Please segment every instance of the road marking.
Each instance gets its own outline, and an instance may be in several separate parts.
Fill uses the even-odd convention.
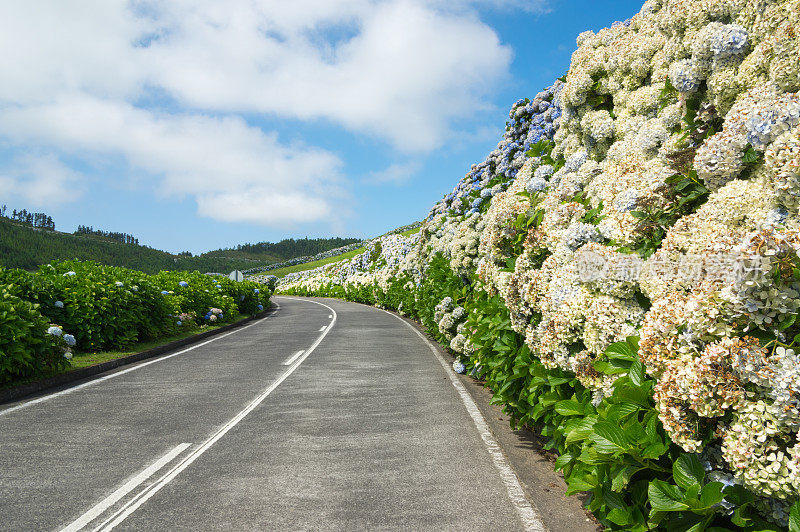
[[[332,323],[300,357],[276,380],[247,406],[209,438],[198,447],[191,452],[179,463],[164,475],[129,501],[113,514],[95,530],[110,531],[123,521],[204,453],[229,431],[234,427],[262,402],[308,358],[332,329],[337,317],[335,310],[325,304],[314,301],[302,300],[321,305],[331,310],[334,316]]]
[[[131,479],[111,494],[63,529],[62,532],[76,532],[80,530],[129,493],[162,468],[192,444],[188,443],[181,443],[158,460]]]
[[[483,416],[469,393],[453,371],[451,366],[442,356],[431,341],[405,320],[394,314],[385,310],[380,309],[401,321],[420,337],[428,346],[445,370],[452,384],[456,389],[476,427],[496,468],[499,472],[512,504],[516,510],[526,531],[533,532],[547,532],[537,512],[527,499],[516,475],[507,462],[498,444],[491,433]]]
[[[263,322],[259,320],[251,324],[240,327],[231,332],[215,336],[211,339],[170,355],[164,356],[139,364],[127,369],[102,377],[87,382],[52,394],[43,396],[0,411],[0,416],[47,401],[51,399],[69,394],[74,392],[120,376],[158,362],[166,360],[193,350],[249,328]],[[281,308],[276,302],[276,307],[271,313],[264,317],[265,319],[274,315]]]
[[[327,327],[328,326],[324,326],[320,328],[319,331],[320,332],[324,331]]]
[[[330,315],[328,317],[329,319],[333,317],[334,316]]]
[[[300,350],[284,362],[283,365],[289,366],[290,365],[300,356],[304,353],[304,350]]]

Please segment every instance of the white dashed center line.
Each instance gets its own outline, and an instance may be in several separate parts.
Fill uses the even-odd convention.
[[[300,350],[284,362],[283,365],[288,366],[292,364],[295,361],[305,352],[304,350]]]

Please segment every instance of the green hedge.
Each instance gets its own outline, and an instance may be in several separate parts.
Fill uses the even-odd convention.
[[[15,380],[22,379],[62,368],[68,363],[64,356],[67,346],[63,337],[46,333],[50,326],[48,321],[39,311],[38,305],[23,300],[16,295],[17,291],[14,285],[0,284],[0,384]]]
[[[75,337],[75,352],[88,352],[128,348],[136,343],[174,335],[194,325],[231,322],[240,314],[253,314],[268,305],[270,292],[264,285],[248,281],[238,283],[226,278],[205,275],[198,272],[166,272],[150,275],[134,270],[101,265],[95,262],[65,261],[41,266],[37,272],[0,268],[0,291],[3,295],[3,306],[0,310],[0,382],[39,375],[67,364],[64,339],[45,332],[52,325]]]

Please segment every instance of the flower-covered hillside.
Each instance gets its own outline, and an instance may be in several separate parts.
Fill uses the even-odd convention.
[[[800,95],[800,0],[648,0],[637,15],[602,31],[581,33],[566,77],[531,102],[523,101],[513,107],[508,130],[495,152],[473,169],[432,211],[416,240],[395,245],[406,257],[382,268],[375,264],[357,274],[337,267],[284,281],[281,290],[356,297],[400,309],[422,320],[475,374],[483,376],[519,421],[544,423],[562,455],[559,464],[573,489],[594,490],[592,508],[608,527],[628,530],[654,528],[701,530],[709,526],[764,530],[788,526],[791,506],[800,498],[800,323]],[[541,379],[574,379],[569,391],[543,391]],[[487,309],[508,314],[507,323],[495,320]],[[509,339],[488,342],[489,334]]]

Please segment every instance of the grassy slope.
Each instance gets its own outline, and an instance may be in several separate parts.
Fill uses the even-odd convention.
[[[314,269],[323,265],[351,258],[365,251],[365,248],[362,247],[349,252],[324,259],[296,265],[263,272],[264,275],[274,275],[278,277],[283,277],[287,274]],[[403,236],[410,236],[420,231],[420,227],[400,233]]]
[[[365,251],[365,248],[362,247],[355,250],[339,255],[306,263],[300,264],[263,272],[264,275],[274,275],[278,277],[283,277],[288,274],[313,269],[323,265],[351,258]]]
[[[417,233],[420,231],[421,227],[417,227],[417,228],[406,231],[400,233],[400,235],[407,237]]]

